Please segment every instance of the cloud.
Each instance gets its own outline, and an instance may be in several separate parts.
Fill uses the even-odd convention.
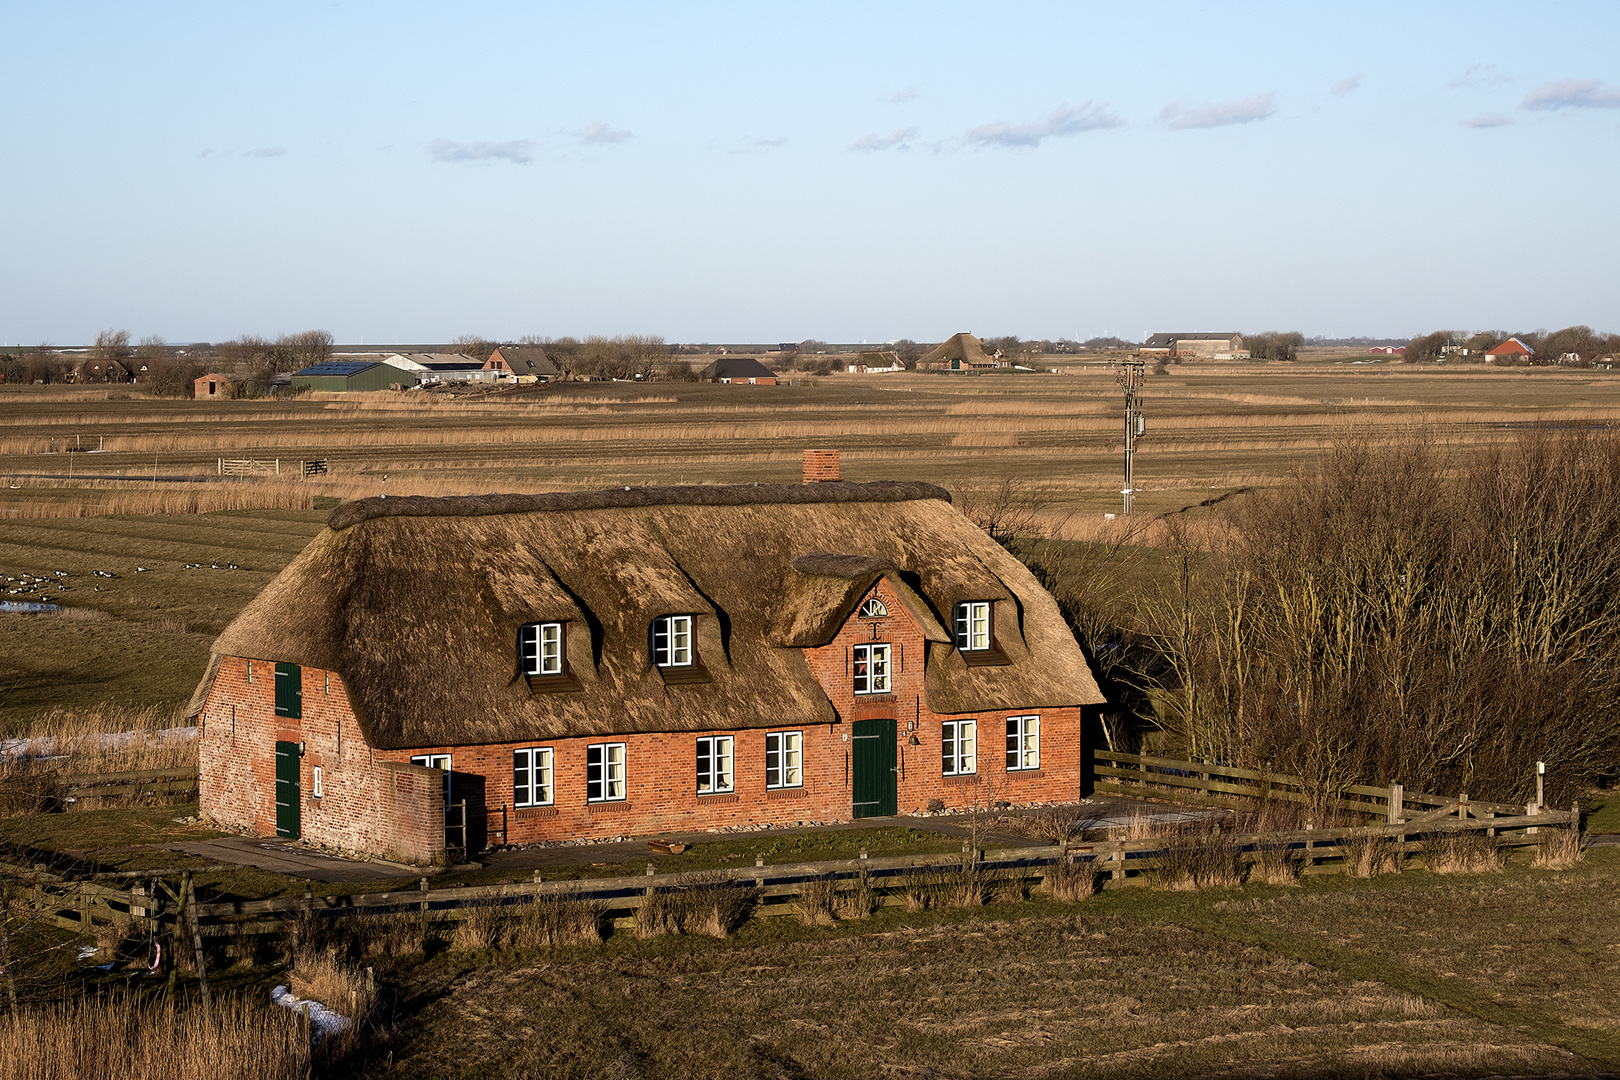
[[[1461,121],[1462,126],[1478,129],[1493,128],[1512,124],[1514,120],[1497,113],[1486,113],[1477,115]]]
[[[1351,77],[1338,81],[1329,89],[1334,96],[1346,96],[1359,88],[1364,76],[1360,73]]]
[[[1272,92],[1263,92],[1244,99],[1191,107],[1182,102],[1175,102],[1165,106],[1158,119],[1171,130],[1202,129],[1241,124],[1263,120],[1275,115],[1277,95]]]
[[[914,100],[921,96],[922,91],[920,85],[914,84],[885,96],[880,99],[883,103],[898,104],[903,104]]]
[[[1511,77],[1502,72],[1496,65],[1487,63],[1475,63],[1466,68],[1464,72],[1446,83],[1446,87],[1454,89],[1482,85],[1498,85],[1511,81]]]
[[[209,157],[212,153],[211,148],[205,148],[197,155],[198,159],[203,159]]]
[[[788,140],[785,136],[772,138],[746,136],[738,139],[729,152],[735,154],[770,151],[785,145]]]
[[[280,146],[259,148],[245,151],[243,156],[255,158],[271,158],[285,155],[286,149]]]
[[[1620,108],[1620,88],[1608,86],[1595,79],[1563,79],[1542,84],[1531,92],[1524,100],[1521,107],[1528,110],[1550,111],[1567,108]]]
[[[597,120],[580,129],[566,133],[583,145],[611,145],[628,141],[633,137],[631,131],[611,128],[605,121]]]
[[[455,163],[503,161],[524,165],[530,164],[537,148],[535,143],[529,140],[515,140],[503,142],[456,142],[446,138],[439,138],[427,144],[427,149],[430,160],[436,163]]]
[[[1034,122],[1015,124],[1003,121],[996,121],[972,128],[963,137],[964,142],[979,147],[1036,148],[1047,138],[1063,137],[1090,131],[1121,126],[1124,121],[1104,105],[1086,101],[1076,108],[1065,103]]]
[[[866,135],[855,141],[849,149],[853,151],[882,151],[892,148],[897,148],[903,150],[910,149],[910,145],[918,136],[918,129],[911,127],[901,129],[897,129],[886,136],[880,136],[874,133]]]

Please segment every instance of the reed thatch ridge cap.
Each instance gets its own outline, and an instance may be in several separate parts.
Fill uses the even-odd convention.
[[[845,554],[822,551],[815,551],[796,558],[791,564],[794,570],[807,575],[849,580],[857,580],[891,572],[898,573],[899,569],[891,560],[860,555]]]
[[[370,497],[341,504],[329,516],[328,527],[337,532],[364,521],[386,517],[465,517],[542,512],[673,505],[720,506],[873,502],[892,503],[920,500],[952,501],[947,489],[919,481],[878,481],[865,484],[833,481],[802,484],[700,485],[612,489],[596,491],[437,497],[419,496]]]

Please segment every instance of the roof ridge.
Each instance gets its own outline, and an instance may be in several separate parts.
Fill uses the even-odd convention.
[[[341,504],[328,517],[328,527],[337,531],[371,519],[387,517],[467,517],[550,511],[677,505],[729,506],[765,504],[805,504],[864,502],[887,503],[934,499],[951,502],[950,493],[940,486],[918,481],[883,481],[861,484],[839,481],[804,484],[702,485],[611,489],[595,491],[436,497],[420,496],[370,497]]]

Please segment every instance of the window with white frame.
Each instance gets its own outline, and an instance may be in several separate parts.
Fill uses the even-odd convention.
[[[875,618],[886,617],[888,614],[886,606],[882,600],[876,597],[871,597],[864,601],[859,609],[858,615],[862,618]]]
[[[587,745],[586,774],[587,802],[620,801],[626,799],[626,745],[621,743]]]
[[[312,767],[312,798],[323,798],[323,771],[322,766],[316,765]]]
[[[734,791],[734,738],[730,736],[698,737],[696,744],[696,788],[698,795],[728,793]]]
[[[802,732],[793,731],[789,732],[771,732],[766,735],[766,788],[794,788],[803,786]]]
[[[852,662],[853,689],[855,694],[881,694],[891,692],[890,644],[863,644],[854,646]]]
[[[562,675],[564,671],[563,645],[564,635],[564,624],[559,622],[525,624],[519,630],[519,646],[520,658],[524,674],[532,676]]]
[[[1040,765],[1040,751],[1039,744],[1040,718],[1036,715],[1009,717],[1006,722],[1007,769],[1011,771],[1039,769]]]
[[[513,770],[514,806],[520,808],[552,805],[554,800],[553,777],[553,750],[549,748],[527,748],[514,751]]]
[[[983,651],[991,649],[991,603],[984,601],[974,601],[957,604],[955,608],[955,635],[957,648],[961,651]]]
[[[942,728],[942,771],[944,775],[966,775],[976,773],[976,721],[972,720],[945,721]]]
[[[684,667],[693,665],[694,657],[692,630],[694,618],[690,615],[671,615],[656,619],[652,626],[652,651],[654,664],[659,667]]]

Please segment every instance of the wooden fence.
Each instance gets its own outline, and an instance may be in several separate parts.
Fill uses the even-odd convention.
[[[176,769],[131,771],[118,773],[65,775],[60,778],[65,797],[73,801],[89,805],[108,801],[139,798],[150,795],[173,795],[196,796],[198,785],[198,771],[196,766]]]
[[[1485,819],[1499,815],[1535,815],[1545,811],[1544,807],[1471,800],[1466,793],[1453,797],[1407,791],[1397,782],[1388,786],[1344,785],[1327,791],[1315,790],[1302,777],[1215,764],[1099,750],[1094,751],[1095,794],[1147,798],[1200,806],[1251,808],[1253,800],[1291,802],[1322,810],[1346,812],[1389,823],[1415,823],[1449,815]]]
[[[695,885],[691,873],[656,873],[649,862],[646,875],[582,880],[539,881],[500,885],[433,888],[424,876],[413,889],[353,895],[317,896],[307,884],[302,897],[204,902],[192,886],[194,873],[235,867],[74,875],[50,873],[42,864],[30,869],[0,863],[0,874],[30,890],[30,904],[39,917],[68,929],[93,934],[98,923],[135,924],[149,933],[186,928],[180,919],[186,916],[196,936],[223,937],[287,933],[290,919],[301,917],[332,918],[415,910],[455,919],[468,908],[517,905],[545,895],[595,899],[620,927],[630,925],[644,898],[659,890],[679,891]],[[961,872],[970,867],[988,881],[1043,879],[1049,867],[1060,862],[1091,864],[1103,889],[1137,884],[1161,866],[1167,851],[1186,841],[1171,835],[1132,839],[1108,839],[970,853],[965,847],[962,857],[906,856],[706,871],[702,885],[750,887],[758,895],[755,918],[794,914],[807,882],[862,878],[879,892],[879,903],[902,904],[906,876],[919,872]],[[1501,848],[1536,846],[1550,836],[1547,826],[1579,826],[1579,809],[1499,816],[1473,803],[1453,803],[1393,824],[1218,836],[1214,841],[1251,863],[1267,850],[1290,851],[1307,874],[1342,872],[1348,845],[1381,838],[1403,854],[1423,852],[1432,836],[1457,832],[1482,832]],[[119,889],[107,881],[131,882]]]
[[[217,475],[225,476],[280,475],[280,460],[228,459],[219,458]]]

